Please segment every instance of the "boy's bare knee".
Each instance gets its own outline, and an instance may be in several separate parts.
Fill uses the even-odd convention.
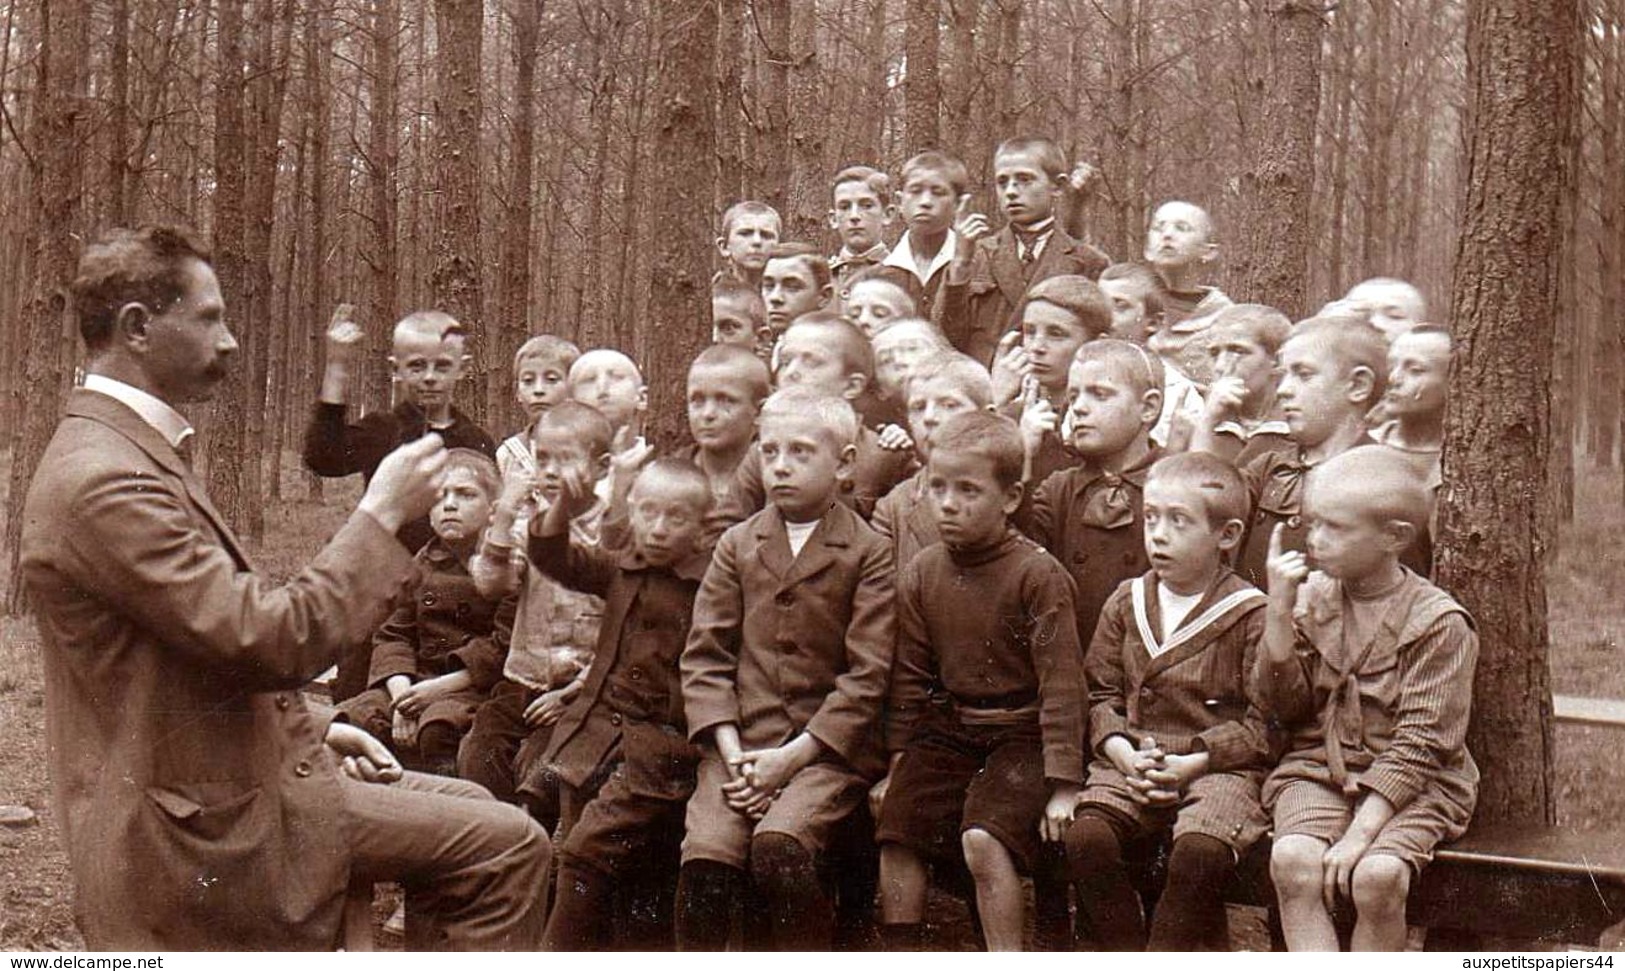
[[[964,857],[967,867],[973,876],[979,879],[1009,866],[1011,861],[1008,852],[997,838],[987,830],[972,827],[964,832],[961,839]]]
[[[1392,910],[1404,910],[1408,896],[1411,876],[1409,866],[1396,857],[1382,854],[1366,855],[1355,867],[1352,877],[1352,896],[1357,909],[1362,914]]]
[[[1319,840],[1302,836],[1288,836],[1276,840],[1271,849],[1270,867],[1271,877],[1279,894],[1284,897],[1311,895],[1318,897],[1321,893],[1323,876],[1323,858],[1326,848]]]

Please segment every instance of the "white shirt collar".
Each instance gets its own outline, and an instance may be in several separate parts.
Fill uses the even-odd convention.
[[[950,263],[955,255],[957,234],[950,230],[942,246],[933,259],[924,276],[919,274],[910,244],[910,236],[906,231],[885,259],[883,265],[901,268],[915,276],[923,287],[942,267]]]
[[[87,390],[104,394],[126,405],[155,430],[173,447],[177,447],[194,433],[194,429],[182,415],[165,402],[150,393],[112,378],[97,374],[86,374],[83,387]]]

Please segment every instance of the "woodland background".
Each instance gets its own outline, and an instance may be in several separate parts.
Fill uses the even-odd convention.
[[[985,212],[993,145],[1017,133],[1046,133],[1097,170],[1071,225],[1119,259],[1137,258],[1148,211],[1166,197],[1190,198],[1215,213],[1225,256],[1212,283],[1301,318],[1364,277],[1393,274],[1415,281],[1456,336],[1439,577],[1478,617],[1483,645],[1474,747],[1487,771],[1481,815],[1553,820],[1552,738],[1550,712],[1544,567],[1557,524],[1575,517],[1575,477],[1619,483],[1625,327],[1625,0],[259,0],[0,0],[0,451],[8,452],[6,558],[14,565],[24,492],[83,354],[60,297],[84,239],[109,224],[187,222],[210,241],[241,351],[238,369],[211,407],[197,411],[213,500],[252,540],[275,533],[278,502],[321,497],[322,482],[296,474],[297,450],[319,375],[323,333],[336,303],[355,303],[374,363],[353,398],[358,409],[388,407],[387,332],[403,311],[441,306],[472,327],[476,369],[461,403],[499,436],[516,429],[507,361],[527,333],[548,332],[632,351],[649,377],[656,438],[671,443],[683,429],[682,373],[707,334],[717,215],[740,197],[770,200],[786,215],[787,236],[834,245],[823,225],[829,175],[850,162],[896,169],[914,151],[937,146],[965,158]],[[8,569],[7,612],[22,610],[16,569]]]

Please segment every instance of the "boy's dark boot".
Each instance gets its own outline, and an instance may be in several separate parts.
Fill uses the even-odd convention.
[[[1228,930],[1223,895],[1235,868],[1235,857],[1230,847],[1218,839],[1199,834],[1187,834],[1174,841],[1168,869],[1169,879],[1154,912],[1148,949],[1161,951],[1225,950],[1228,946]]]
[[[692,860],[682,865],[679,874],[676,902],[675,926],[677,947],[682,951],[720,951],[726,948],[732,927],[733,909],[745,881],[745,874],[737,868],[711,860]]]
[[[834,919],[832,904],[823,891],[812,854],[794,838],[780,833],[764,833],[751,840],[751,873],[757,888],[765,899],[771,924],[771,943],[774,949],[784,951],[827,951],[831,947]]]
[[[612,918],[616,883],[607,875],[587,867],[564,864],[559,871],[553,911],[546,927],[542,947],[545,951],[588,951],[608,949],[612,943]]]
[[[1098,949],[1109,951],[1141,951],[1145,949],[1147,938],[1142,902],[1128,876],[1119,835],[1107,818],[1086,810],[1077,816],[1064,837],[1069,873],[1075,884],[1079,913],[1085,915]]]
[[[920,952],[928,949],[926,925],[922,923],[883,923],[878,926],[882,950],[889,952]]]

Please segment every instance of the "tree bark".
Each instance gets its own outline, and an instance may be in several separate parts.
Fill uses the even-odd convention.
[[[938,73],[940,0],[907,0],[907,18],[905,26],[905,58],[906,143],[911,153],[941,146],[940,117],[941,93]]]
[[[709,334],[695,323],[709,318],[710,253],[693,242],[709,238],[716,231],[706,193],[666,191],[654,194],[653,253],[649,332],[663,338],[650,342],[644,370],[650,393],[647,434],[660,452],[670,451],[688,440],[686,421],[686,373],[692,359],[706,343]],[[656,184],[664,186],[708,186],[715,178],[716,152],[715,100],[709,96],[715,85],[716,0],[666,0],[659,4],[661,48],[653,174]]]
[[[63,349],[68,323],[64,290],[74,275],[76,260],[75,236],[83,163],[78,147],[85,106],[79,95],[80,71],[87,60],[89,5],[85,0],[40,0],[35,79],[36,104],[29,127],[31,200],[29,211],[29,234],[34,272],[23,311],[22,418],[13,429],[6,537],[10,581],[6,599],[6,614],[16,616],[26,609],[19,563],[24,504],[30,481],[60,417],[62,388],[66,382]]]
[[[1468,5],[1468,72],[1471,95],[1469,165],[1450,314],[1458,347],[1451,369],[1437,576],[1475,617],[1480,645],[1469,746],[1481,766],[1482,780],[1474,823],[1550,824],[1554,821],[1551,712],[1544,562],[1551,508],[1546,498],[1549,424],[1548,401],[1558,283],[1562,195],[1566,140],[1572,135],[1572,59],[1580,33],[1575,0],[1472,0]]]
[[[399,9],[396,0],[373,0],[370,30],[371,62],[371,96],[367,158],[369,175],[370,243],[367,261],[371,279],[368,308],[361,324],[368,335],[362,360],[381,363],[389,352],[393,326],[398,317],[399,261],[397,234],[399,217],[398,142]],[[365,367],[359,390],[372,407],[387,405],[389,390],[386,369],[375,364]],[[315,319],[326,319],[328,308],[320,308]]]
[[[1244,182],[1245,229],[1234,268],[1241,285],[1236,289],[1250,300],[1273,306],[1294,317],[1305,316],[1307,302],[1316,117],[1319,105],[1320,63],[1323,24],[1320,4],[1285,0],[1273,5],[1268,12],[1269,70],[1264,89],[1262,118],[1253,135],[1253,165]]]
[[[826,233],[824,214],[828,204],[827,181],[829,177],[824,165],[824,135],[828,122],[822,93],[816,29],[816,6],[812,3],[795,3],[789,7],[790,106],[789,121],[790,175],[787,211],[784,216],[789,238],[819,243]]]
[[[431,287],[436,305],[457,319],[471,336],[469,353],[475,362],[481,358],[480,343],[487,339],[483,309],[484,277],[480,252],[481,106],[480,78],[483,41],[483,0],[434,0],[438,45],[435,58],[437,90],[435,121],[439,212]],[[475,373],[468,376],[460,398],[477,422],[484,423],[486,376],[476,364]]]
[[[789,131],[790,92],[789,83],[791,0],[753,0],[760,45],[758,53],[763,80],[759,102],[756,142],[759,180],[753,196],[785,214],[791,170]]]
[[[512,153],[508,169],[507,206],[501,242],[501,276],[495,345],[506,350],[518,349],[528,335],[531,287],[530,281],[536,113],[535,75],[540,33],[541,0],[512,0],[511,16],[516,74]],[[491,381],[489,412],[503,428],[517,425],[516,405],[509,380]]]

